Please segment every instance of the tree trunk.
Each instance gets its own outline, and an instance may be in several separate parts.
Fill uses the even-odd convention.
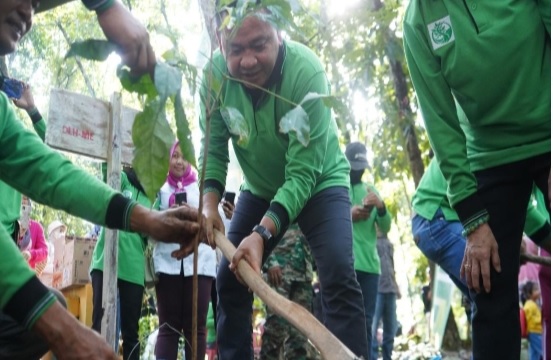
[[[215,2],[212,0],[198,0],[199,6],[201,10],[204,19],[205,25],[209,35],[211,43],[211,49],[214,50],[218,47],[218,42],[216,34],[217,28],[216,30],[216,25],[214,20],[215,18],[215,11],[216,13]]]

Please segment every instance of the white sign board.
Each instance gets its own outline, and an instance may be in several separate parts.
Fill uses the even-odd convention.
[[[442,343],[451,305],[451,300],[453,296],[453,291],[455,290],[455,286],[447,274],[438,266],[436,266],[435,271],[432,303],[431,318],[431,330],[433,335],[432,342],[437,349],[441,349]]]
[[[109,107],[109,102],[100,100],[87,96],[59,89],[53,89],[50,95],[50,102],[46,136],[46,142],[50,147],[92,157],[103,160],[107,160],[108,152],[109,131],[108,124],[110,116]],[[126,107],[122,107],[122,116],[121,163],[132,164],[134,146],[132,140],[132,126],[136,115],[139,111]]]

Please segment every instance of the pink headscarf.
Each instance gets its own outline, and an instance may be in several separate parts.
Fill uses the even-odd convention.
[[[170,170],[169,171],[166,180],[171,186],[174,190],[172,194],[170,195],[168,203],[170,208],[175,202],[175,193],[185,192],[184,187],[192,183],[197,181],[196,173],[193,170],[189,162],[182,176],[181,177],[177,177],[172,174]],[[179,141],[176,141],[172,146],[170,152],[170,158],[171,160],[176,149],[179,145]]]

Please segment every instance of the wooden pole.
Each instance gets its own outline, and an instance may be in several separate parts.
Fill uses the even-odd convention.
[[[246,261],[241,260],[238,265],[237,270],[241,277],[251,290],[259,296],[267,306],[284,318],[293,326],[306,336],[314,345],[319,351],[324,360],[361,360],[355,355],[337,338],[327,329],[305,308],[291,301],[279,294],[268,285],[251,267]],[[218,248],[220,248],[226,258],[231,261],[236,250],[231,242],[220,232],[215,230],[215,241]]]
[[[107,342],[115,348],[118,340],[118,334],[116,333],[117,295],[117,271],[118,249],[118,231],[105,228],[104,262],[102,307],[104,311],[102,319],[101,333],[105,338]],[[109,144],[107,160],[107,176],[108,184],[113,188],[120,191],[121,161],[121,116],[122,106],[120,93],[114,93],[111,99],[110,112],[110,118],[108,123],[109,131]]]

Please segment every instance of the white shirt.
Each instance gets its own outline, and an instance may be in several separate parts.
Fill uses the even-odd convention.
[[[171,257],[171,253],[180,248],[180,244],[156,242],[153,256],[155,272],[173,275],[179,275],[181,270],[181,262],[185,278],[193,275],[193,259],[194,255],[192,254],[180,261]],[[215,250],[206,244],[200,243],[198,250],[198,275],[202,275],[212,277],[216,277],[216,267],[217,263]],[[196,182],[184,187],[187,194],[187,203],[192,206],[197,208],[199,205],[199,188]],[[160,209],[163,210],[168,208],[169,197],[173,194],[174,189],[167,181],[160,190]]]

